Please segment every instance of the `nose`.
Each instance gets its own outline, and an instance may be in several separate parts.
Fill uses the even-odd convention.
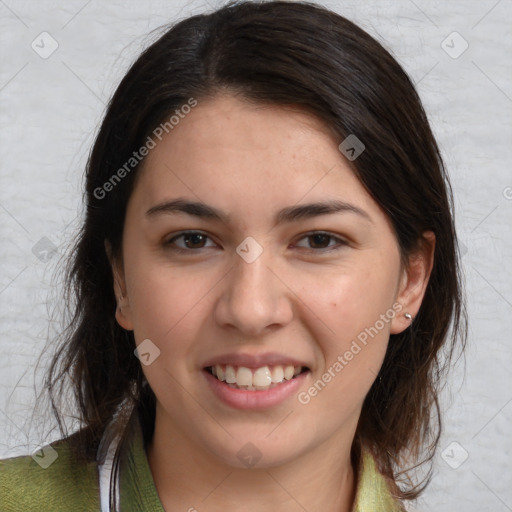
[[[291,321],[293,314],[291,299],[292,294],[285,281],[276,268],[272,268],[272,261],[265,250],[256,260],[249,263],[235,253],[234,260],[234,266],[225,277],[221,290],[221,294],[215,308],[215,317],[217,324],[224,328],[229,327],[246,336],[256,336],[261,335],[270,330],[285,326]]]

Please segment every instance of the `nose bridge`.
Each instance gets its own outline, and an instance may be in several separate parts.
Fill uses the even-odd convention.
[[[262,250],[259,254],[255,254],[256,248],[250,240],[247,245],[240,244],[234,259],[234,267],[226,277],[227,281],[217,311],[217,321],[222,324],[231,324],[242,332],[255,334],[274,324],[283,324],[289,321],[291,317],[291,311],[281,282],[274,274],[273,263],[274,259],[269,250]]]

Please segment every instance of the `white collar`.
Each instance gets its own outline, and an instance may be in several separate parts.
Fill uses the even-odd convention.
[[[111,512],[110,499],[114,459],[119,443],[119,437],[114,437],[109,443],[108,440],[112,437],[111,430],[111,426],[108,426],[103,436],[98,449],[97,455],[99,478],[99,485],[101,512]],[[119,472],[116,470],[115,478],[116,504],[119,504],[120,497],[119,494]],[[106,453],[104,451],[107,446]]]

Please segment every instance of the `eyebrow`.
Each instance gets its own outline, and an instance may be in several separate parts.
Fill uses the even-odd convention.
[[[275,217],[275,225],[294,222],[319,216],[337,213],[353,213],[371,222],[373,221],[367,212],[356,206],[346,202],[338,200],[331,200],[327,201],[286,207],[280,210]],[[163,202],[152,207],[146,212],[146,217],[151,218],[155,218],[161,215],[183,213],[200,218],[219,221],[228,224],[231,217],[220,210],[210,205],[203,203],[179,198],[177,199]]]

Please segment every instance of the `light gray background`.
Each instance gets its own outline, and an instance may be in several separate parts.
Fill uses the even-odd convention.
[[[512,251],[512,83],[512,0],[394,0],[335,0],[322,3],[361,25],[389,48],[417,85],[449,169],[455,193],[457,224],[463,247],[471,330],[465,365],[455,367],[443,400],[445,426],[431,487],[413,509],[424,511],[506,512],[512,510],[511,461],[512,380],[511,376],[512,284],[510,266]],[[213,0],[188,2],[179,0],[126,1],[0,1],[1,68],[0,73],[0,260],[0,457],[30,452],[40,443],[55,439],[57,432],[46,433],[46,424],[37,415],[33,418],[34,386],[39,384],[45,362],[37,373],[34,366],[48,336],[60,326],[48,320],[48,308],[59,304],[59,281],[51,278],[60,256],[64,255],[82,214],[81,195],[84,163],[106,103],[131,61],[155,38],[147,34],[159,25],[221,5]],[[45,30],[58,42],[58,49],[45,60],[30,47],[33,41],[41,53],[51,48],[49,36],[39,36]],[[469,49],[454,59],[464,48],[466,40]]]

